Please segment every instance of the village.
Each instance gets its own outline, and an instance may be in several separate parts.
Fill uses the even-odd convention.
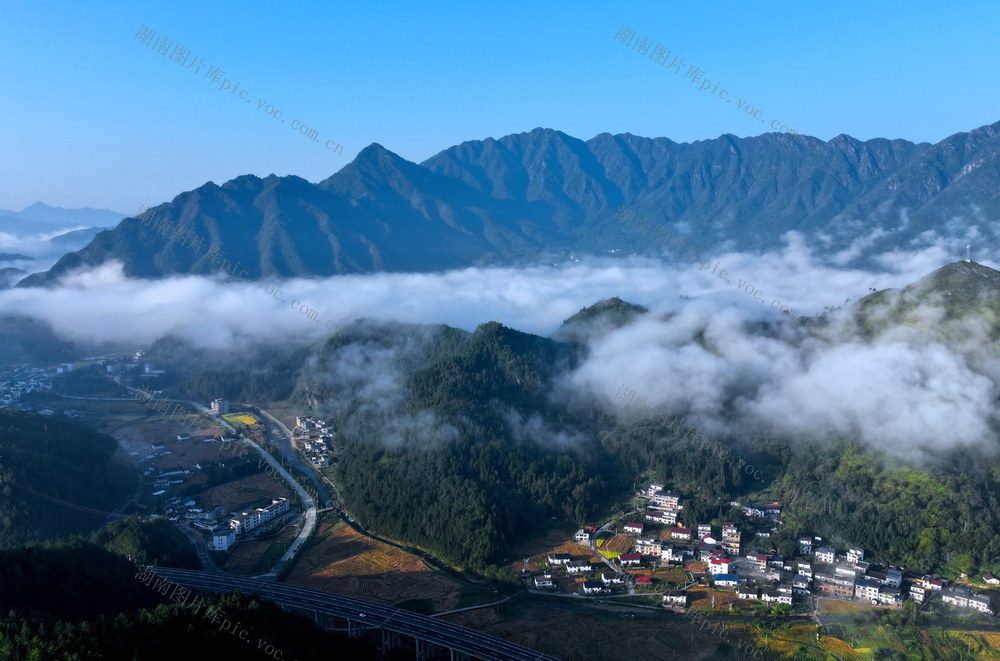
[[[777,614],[812,611],[814,598],[818,597],[898,609],[907,598],[923,606],[939,595],[941,602],[953,607],[993,615],[998,594],[976,593],[971,587],[884,562],[866,561],[864,548],[852,547],[841,553],[813,535],[799,535],[797,556],[787,558],[757,550],[758,541],[747,543],[737,525],[728,521],[719,526],[704,523],[682,526],[682,497],[655,483],[635,494],[644,514],[639,520],[623,522],[619,531],[612,521],[601,527],[587,526],[577,531],[571,541],[522,563],[521,575],[527,590],[567,596],[614,598],[641,594],[658,595],[662,606],[679,613],[695,608],[769,610]],[[748,517],[780,524],[781,508],[777,503],[761,506],[735,503]],[[989,586],[1000,585],[1000,578],[985,573],[981,582]],[[762,530],[756,537],[765,542],[770,533]]]

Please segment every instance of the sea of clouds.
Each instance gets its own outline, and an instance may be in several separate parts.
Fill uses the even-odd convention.
[[[61,338],[81,343],[117,343],[124,347],[143,346],[170,334],[202,347],[223,349],[261,342],[296,346],[320,340],[333,333],[288,307],[292,298],[320,311],[320,318],[346,324],[360,318],[372,323],[444,324],[469,330],[491,320],[534,335],[553,336],[565,319],[600,300],[616,296],[651,309],[632,324],[591,335],[586,360],[565,375],[552,396],[577,398],[616,412],[615,394],[623,383],[646,396],[657,410],[682,415],[710,435],[732,432],[734,411],[743,423],[790,436],[852,436],[897,454],[916,456],[930,448],[995,444],[993,411],[1000,371],[976,353],[986,344],[985,330],[973,329],[965,347],[949,347],[934,336],[897,334],[866,343],[857,337],[845,312],[833,313],[834,322],[821,337],[693,265],[642,257],[577,257],[565,263],[518,267],[468,268],[437,273],[384,273],[268,282],[281,287],[285,303],[265,294],[256,283],[186,275],[152,281],[126,278],[119,262],[69,275],[54,289],[15,289],[0,292],[0,313],[15,313],[46,321]],[[860,298],[873,290],[906,286],[956,258],[956,246],[942,243],[879,257],[880,270],[850,269],[816,256],[797,233],[788,233],[781,248],[765,254],[721,253],[714,256],[734,278],[746,279],[807,317]],[[360,346],[337,357],[345,369],[350,365],[383,365],[383,372],[406,362],[363,355],[373,349]],[[382,375],[371,384],[403,382],[397,375]]]

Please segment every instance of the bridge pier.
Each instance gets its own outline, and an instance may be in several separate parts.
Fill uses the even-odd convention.
[[[361,623],[354,620],[348,619],[348,636],[350,639],[354,639],[362,637],[367,629]]]
[[[383,655],[392,649],[400,646],[400,635],[398,632],[382,629],[382,644],[381,651]]]
[[[432,658],[434,654],[434,645],[419,638],[415,638],[416,657],[416,661],[428,661],[428,659]]]

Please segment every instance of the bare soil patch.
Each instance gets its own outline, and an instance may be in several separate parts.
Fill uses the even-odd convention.
[[[595,659],[622,659],[705,660],[717,658],[718,638],[698,633],[691,635],[692,627],[691,623],[625,618],[614,615],[592,615],[533,606],[528,607],[523,617],[512,621],[502,621],[490,608],[444,616],[448,621],[482,631],[569,661],[591,661]]]
[[[225,512],[234,511],[254,502],[272,498],[285,497],[293,501],[293,496],[286,486],[275,476],[259,473],[217,486],[202,492],[199,497],[205,509],[221,506]]]
[[[392,605],[411,600],[429,599],[437,611],[451,610],[459,604],[461,593],[461,585],[427,568],[419,558],[394,547],[364,538],[348,526],[341,524],[334,526],[324,522],[317,533],[318,542],[305,551],[286,580],[288,583],[372,600]]]

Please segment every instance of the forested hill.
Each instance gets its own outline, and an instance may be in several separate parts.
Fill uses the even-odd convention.
[[[338,473],[347,507],[365,524],[383,533],[431,549],[456,564],[478,567],[504,559],[513,541],[543,529],[552,516],[579,523],[596,514],[612,498],[624,497],[634,478],[631,462],[622,462],[615,421],[590,406],[551,399],[558,373],[577,362],[580,346],[533,336],[490,322],[470,333],[443,327],[431,329],[399,325],[357,327],[328,342],[310,363],[300,386],[322,402],[320,413],[334,418],[338,429]],[[715,481],[720,492],[739,491],[743,482],[734,458],[712,458],[710,450],[691,446],[687,458],[675,466],[690,468],[688,486],[699,476]],[[673,438],[685,430],[647,426],[635,443],[648,443],[652,434]]]
[[[137,476],[132,469],[114,460],[112,456],[117,446],[113,439],[60,416],[47,417],[32,413],[0,410],[0,546],[7,547],[58,536],[88,533],[96,527],[135,490]]]
[[[187,600],[186,606],[171,601],[174,592],[164,595],[136,579],[137,567],[123,558],[77,538],[0,550],[0,659],[73,659],[95,661],[173,660],[179,658],[266,658],[265,649],[271,649],[271,658],[317,661],[333,658],[357,659],[410,658],[397,652],[383,658],[369,640],[349,640],[346,635],[319,630],[305,617],[285,611],[269,602],[242,595],[204,595],[200,611],[190,605],[196,595],[177,595]],[[223,630],[224,619],[239,624],[242,638],[236,637],[236,630]],[[206,616],[209,608],[217,609],[214,617]]]
[[[347,508],[375,531],[430,549],[458,565],[480,567],[507,560],[513,543],[544,530],[553,516],[580,525],[619,512],[635,483],[656,478],[685,495],[684,524],[748,519],[728,502],[781,502],[786,525],[771,544],[792,544],[798,531],[817,533],[838,546],[862,545],[875,557],[933,572],[1000,571],[1000,460],[985,450],[954,453],[933,466],[907,466],[847,438],[706,437],[674,420],[655,418],[620,420],[581,394],[569,392],[565,377],[589,349],[574,332],[569,342],[537,337],[490,322],[469,333],[452,327],[361,323],[323,345],[306,364],[295,399],[318,402],[317,413],[335,422],[337,470]],[[610,299],[573,316],[576,329],[611,329],[647,312]],[[749,464],[760,471],[756,480],[740,468]],[[747,539],[755,539],[755,530],[744,522]],[[972,268],[966,276],[980,278],[979,269]]]

